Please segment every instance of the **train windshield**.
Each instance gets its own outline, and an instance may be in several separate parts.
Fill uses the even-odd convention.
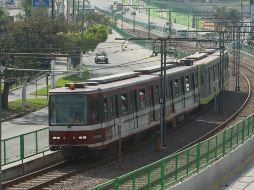
[[[49,108],[50,118],[50,124],[53,125],[82,125],[87,123],[87,99],[86,95],[83,95],[77,94],[75,95],[54,95],[50,96],[50,104]]]

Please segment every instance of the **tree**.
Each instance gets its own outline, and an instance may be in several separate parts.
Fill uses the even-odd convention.
[[[19,68],[39,68],[39,62],[42,59],[35,56],[31,58],[32,57],[14,57],[9,55],[8,52],[44,52],[51,53],[58,51],[56,44],[57,37],[57,33],[61,31],[67,32],[68,30],[67,24],[65,22],[53,21],[50,18],[46,9],[42,8],[31,11],[31,16],[24,18],[20,17],[20,21],[14,22],[8,21],[2,28],[0,38],[0,50],[9,51],[6,53],[2,53],[1,58],[1,63],[4,67]],[[18,71],[8,70],[8,69],[3,72],[4,82],[4,86],[2,94],[2,101],[3,109],[8,109],[8,96],[9,90],[13,84],[18,83],[22,80],[25,75],[30,76],[27,78],[31,78],[36,74],[31,72],[27,73]],[[49,61],[48,59],[45,61]]]
[[[0,8],[0,26],[2,26],[6,24],[9,20],[8,13],[6,10],[1,7]]]
[[[236,26],[236,24],[240,22],[240,15],[239,11],[235,9],[229,9],[228,11],[226,7],[215,7],[215,16],[217,24],[217,30],[221,30],[223,29],[231,31],[230,30],[232,29],[231,26]]]
[[[98,43],[105,41],[108,35],[106,26],[104,25],[91,23],[86,28],[82,37],[82,32],[77,30],[77,25],[75,22],[70,24],[59,18],[52,20],[46,8],[37,8],[31,10],[30,16],[24,17],[20,16],[18,22],[13,22],[9,21],[4,24],[6,25],[1,25],[0,36],[0,50],[8,50],[8,52],[22,52],[47,53],[62,52],[67,53],[79,50],[84,52],[95,49]],[[14,57],[4,53],[1,56],[1,65],[14,68],[38,68],[42,58],[36,56],[32,57]],[[3,109],[8,109],[8,96],[9,90],[13,84],[20,82],[26,76],[32,77],[36,74],[29,72],[29,73],[10,70],[5,70],[3,74],[4,76],[4,86],[2,100]],[[99,21],[103,20],[101,16],[95,16],[99,23]],[[51,61],[48,59],[43,59],[45,61]],[[3,17],[5,16],[0,16],[0,21]],[[77,58],[75,62],[79,62]],[[0,12],[0,15],[4,14]]]

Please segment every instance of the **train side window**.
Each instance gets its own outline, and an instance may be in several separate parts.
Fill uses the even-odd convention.
[[[210,72],[211,74],[210,70],[209,68],[208,73],[208,90],[210,94],[211,88],[211,79]]]
[[[107,98],[104,98],[104,120],[108,120],[109,116],[108,109],[108,102]]]
[[[114,117],[113,110],[113,104],[112,97],[108,97],[107,99],[108,103],[108,117],[110,118]]]
[[[93,100],[91,106],[91,120],[94,121],[98,120],[98,115],[99,117],[98,110],[98,100]]]
[[[129,98],[130,102],[128,103],[129,105],[129,111],[130,113],[134,112],[134,103],[133,105],[134,99],[134,95],[132,90],[129,94]]]
[[[195,76],[196,75],[192,74],[191,81],[191,85],[194,90],[195,90]]]
[[[200,80],[201,84],[201,86],[204,82],[204,77],[202,72],[201,77],[201,82]]]
[[[184,77],[181,77],[180,81],[181,79],[181,89],[180,93],[183,94],[185,94],[185,82]]]
[[[211,66],[210,71],[211,80],[213,80],[213,76],[212,78],[213,74],[213,66],[212,68]]]
[[[113,107],[112,115],[116,116],[114,117],[119,117],[119,113],[118,100],[117,96],[118,97],[117,95],[113,95],[112,98],[112,109]]]
[[[174,97],[173,86],[173,82],[174,81],[170,80],[170,96],[172,100]]]
[[[170,80],[167,81],[166,90],[166,98],[169,98],[170,96]]]
[[[189,76],[186,76],[185,81],[185,91],[188,92],[190,91],[190,83]]]
[[[127,93],[123,93],[122,95],[121,93],[121,101],[122,115],[124,115],[128,113],[128,106],[127,97]]]
[[[215,82],[216,76],[216,66],[214,66],[213,69],[213,79]]]
[[[137,92],[138,94],[137,90],[134,90],[134,109],[136,113],[139,109],[138,98],[138,96]]]
[[[150,86],[149,89],[149,104],[153,106],[154,106],[154,93],[153,86]]]
[[[177,79],[175,79],[174,82],[175,93],[175,97],[178,97],[180,95],[180,91],[179,80]]]
[[[146,98],[145,89],[141,89],[139,90],[140,96],[140,101],[141,109],[144,109],[146,106]]]

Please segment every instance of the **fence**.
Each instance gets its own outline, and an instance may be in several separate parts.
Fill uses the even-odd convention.
[[[198,172],[199,170],[208,166],[216,160],[221,158],[240,144],[247,140],[254,132],[254,115],[251,115],[232,127],[208,139],[174,155],[171,155],[151,164],[116,178],[105,183],[92,188],[89,190],[106,190],[139,189],[160,189],[167,188],[183,180],[187,177],[193,174]]]
[[[2,156],[1,161],[2,165],[6,165],[17,161],[23,161],[24,159],[49,150],[49,143],[48,139],[49,137],[48,132],[48,128],[45,128],[40,130],[34,131],[30,133],[24,134],[6,139],[5,139],[1,141],[2,151]]]

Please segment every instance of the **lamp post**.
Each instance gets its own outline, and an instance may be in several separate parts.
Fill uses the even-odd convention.
[[[136,12],[134,11],[130,14],[133,15],[133,32],[135,32],[135,20]]]

